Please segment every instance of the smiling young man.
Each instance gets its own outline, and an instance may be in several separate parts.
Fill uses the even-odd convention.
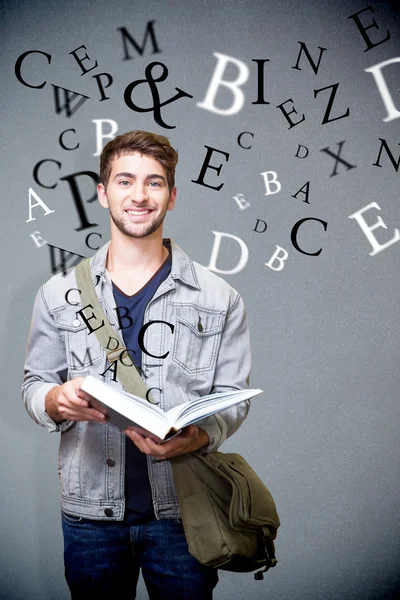
[[[118,388],[118,362],[111,365],[84,315],[73,268],[65,275],[56,275],[41,287],[36,298],[26,357],[23,399],[31,418],[51,431],[61,431],[59,458],[64,542],[65,575],[73,598],[102,597],[118,591],[134,599],[140,568],[151,599],[209,599],[218,580],[217,571],[203,566],[189,554],[180,517],[179,505],[174,487],[170,458],[199,450],[206,452],[216,450],[226,438],[235,432],[247,415],[249,403],[242,403],[184,429],[178,436],[160,445],[132,431],[121,432],[107,423],[103,414],[90,406],[90,397],[78,389],[85,375],[92,374]],[[248,328],[242,298],[230,285],[188,257],[178,245],[162,236],[164,217],[176,204],[175,169],[178,157],[166,137],[143,131],[132,131],[117,137],[105,146],[100,161],[99,203],[110,212],[111,240],[91,258],[91,273],[96,292],[109,321],[123,338],[132,361],[141,372],[154,401],[165,410],[208,393],[248,387],[250,356]]]

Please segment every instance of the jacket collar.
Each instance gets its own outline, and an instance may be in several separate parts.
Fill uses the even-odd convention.
[[[163,238],[163,244],[170,250],[172,257],[171,278],[179,280],[188,285],[197,289],[201,289],[196,275],[194,263],[186,253],[172,240],[168,238]],[[103,245],[91,259],[91,269],[92,279],[96,285],[98,278],[107,277],[106,268],[106,260],[110,241]]]

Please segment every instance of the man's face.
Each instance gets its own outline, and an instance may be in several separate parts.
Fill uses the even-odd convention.
[[[112,162],[110,175],[106,190],[102,184],[97,185],[100,204],[104,207],[109,209],[111,218],[116,228],[125,235],[135,238],[140,238],[150,236],[159,230],[159,235],[162,235],[162,224],[167,211],[174,207],[176,196],[176,187],[170,192],[168,186],[165,168],[156,160],[150,156],[135,153],[119,157]]]

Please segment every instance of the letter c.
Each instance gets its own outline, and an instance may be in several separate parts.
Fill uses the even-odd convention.
[[[100,238],[101,240],[102,236],[100,233],[96,232],[90,232],[92,233],[88,234],[85,240],[85,242],[88,248],[92,250],[97,250],[101,247],[100,246],[95,248],[89,245],[89,238],[93,235],[98,235]]]
[[[316,218],[305,218],[298,221],[293,227],[291,233],[291,240],[294,247],[300,252],[307,255],[312,256],[317,256],[322,252],[322,248],[316,252],[312,253],[306,252],[300,248],[297,242],[297,234],[298,230],[302,224],[306,221],[311,221],[311,220],[320,222],[324,227],[325,232],[327,228],[327,222]]]
[[[174,325],[165,321],[161,320],[154,320],[150,321],[141,327],[138,338],[138,343],[141,350],[146,354],[154,358],[161,358],[163,359],[167,357],[169,353],[169,351],[164,354],[159,356],[149,353],[146,349],[144,345],[144,336],[148,328],[152,325],[158,323],[164,323],[169,326],[172,334],[174,331]]]
[[[162,389],[157,387],[153,387],[146,391],[146,397],[147,401],[148,401],[153,404],[159,404],[160,401],[156,402],[157,401],[152,401],[149,397],[150,392],[155,389],[156,390],[157,390],[161,393]]]
[[[65,299],[68,304],[72,306],[75,306],[79,304],[79,302],[70,302],[68,298],[71,291],[79,291],[77,292],[81,293],[81,290],[77,288],[72,288],[68,290],[65,295]]]
[[[49,189],[53,189],[57,186],[57,182],[53,185],[46,185],[40,182],[38,177],[38,173],[40,168],[43,163],[47,162],[51,162],[55,163],[58,167],[60,170],[62,166],[61,162],[51,159],[43,159],[36,164],[33,171],[33,176],[37,184],[41,186],[42,187]]]
[[[253,147],[251,146],[243,146],[241,143],[241,139],[244,134],[248,134],[249,135],[253,138],[254,138],[254,134],[250,132],[241,132],[243,133],[239,134],[237,141],[239,146],[243,148],[244,149],[249,149]]]
[[[65,145],[63,141],[63,137],[65,133],[71,131],[76,134],[76,130],[72,128],[70,129],[68,129],[62,132],[59,137],[59,143],[60,145],[63,149],[71,151],[76,149],[80,146],[79,142],[78,141],[77,145],[71,148],[66,146]]]
[[[22,54],[17,60],[15,64],[15,74],[18,80],[24,85],[31,88],[40,89],[46,85],[46,81],[39,85],[32,85],[27,83],[23,78],[21,74],[21,66],[26,56],[30,54],[37,53],[46,56],[49,64],[51,63],[51,55],[41,51],[34,50],[28,51]]]

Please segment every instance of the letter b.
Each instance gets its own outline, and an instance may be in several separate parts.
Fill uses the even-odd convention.
[[[245,63],[232,57],[218,53],[213,54],[219,59],[205,98],[202,103],[197,103],[197,106],[221,115],[229,116],[238,113],[243,107],[245,98],[240,86],[244,84],[247,80],[249,75],[249,70]],[[233,102],[229,108],[219,108],[215,106],[215,99],[220,85],[231,91],[233,95]],[[231,81],[223,80],[222,77],[226,67],[229,62],[236,66],[239,72],[236,79]]]
[[[267,171],[260,174],[264,177],[264,182],[266,187],[266,191],[265,195],[269,195],[277,193],[281,190],[281,184],[277,179],[277,173],[273,171]],[[271,187],[272,183],[276,187],[275,191],[271,190]],[[271,174],[273,178],[269,179],[268,175]]]

